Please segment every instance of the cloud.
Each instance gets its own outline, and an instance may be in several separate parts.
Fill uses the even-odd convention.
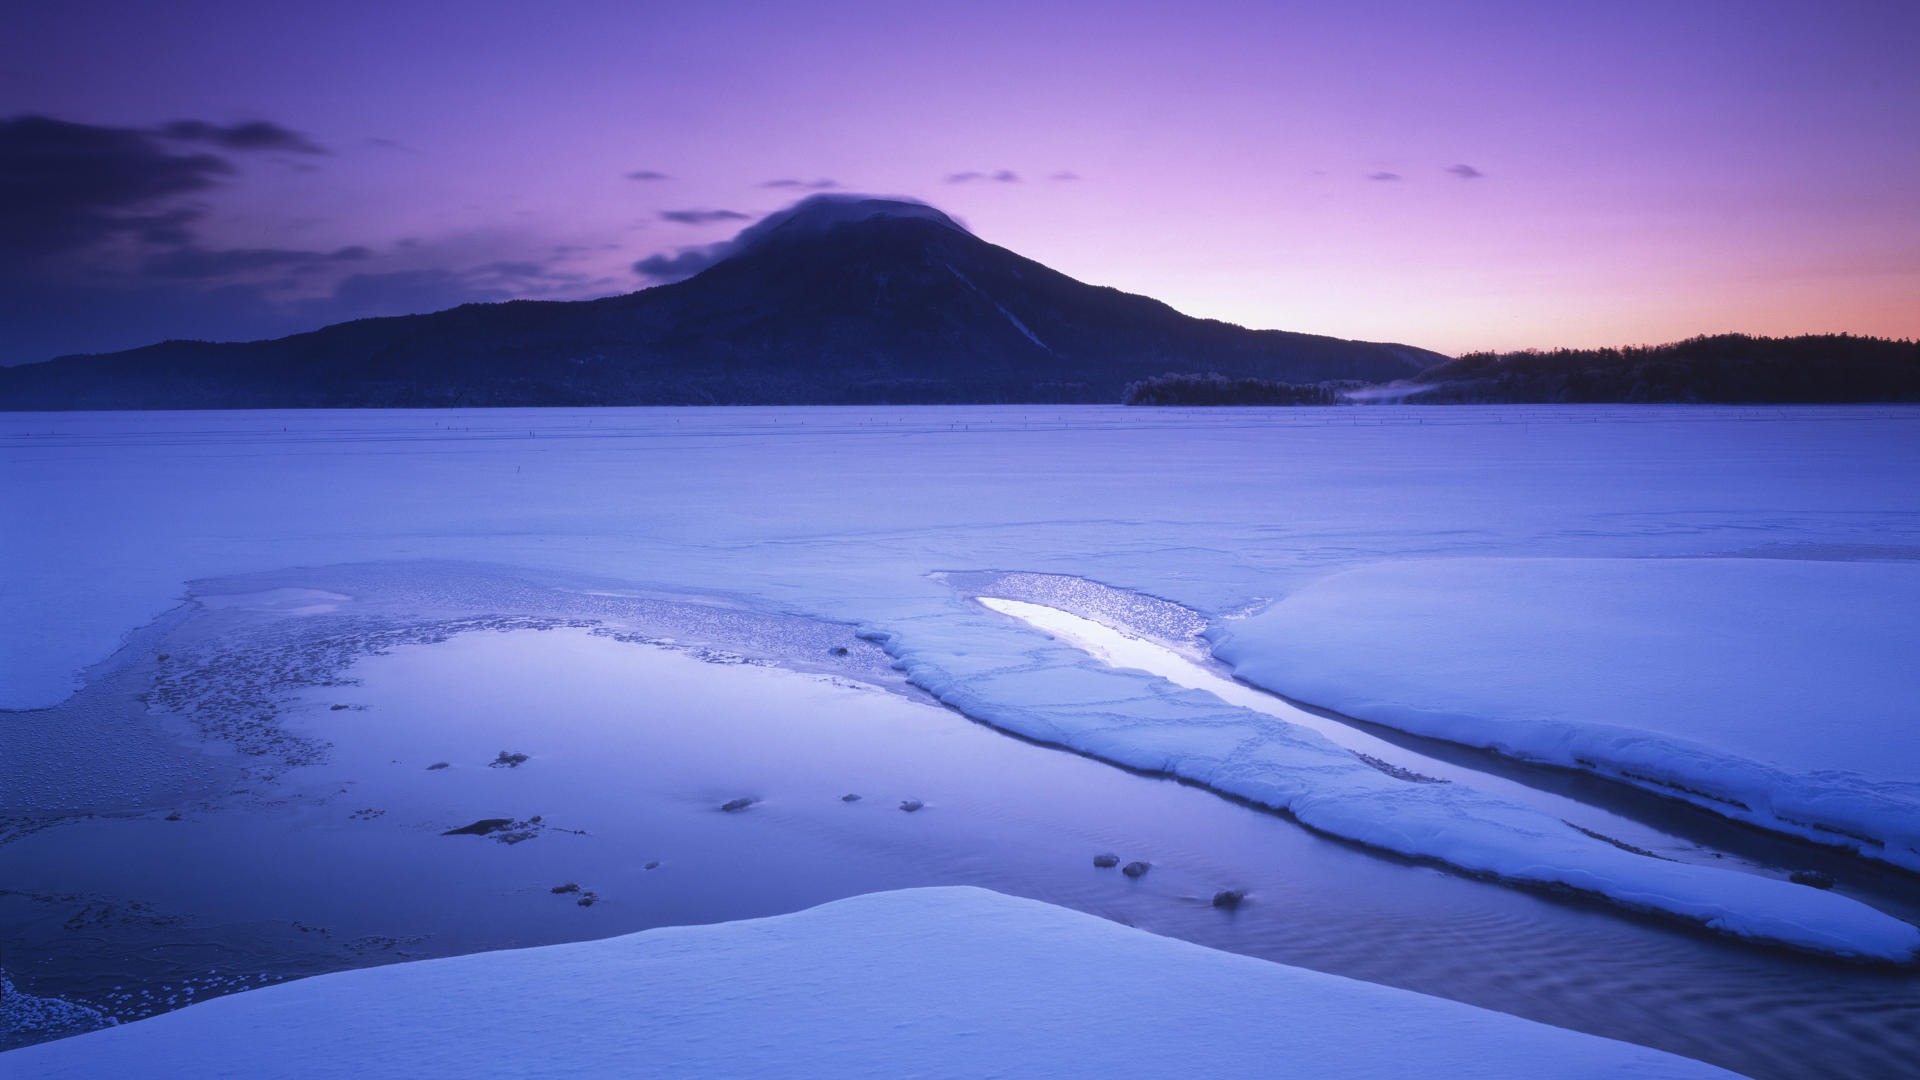
[[[829,228],[842,223],[858,221],[878,213],[934,220],[965,232],[965,226],[928,204],[906,197],[836,194],[814,194],[747,226],[729,240],[679,249],[672,254],[654,254],[632,264],[633,273],[658,285],[688,278],[763,240],[803,213],[814,228]]]
[[[839,184],[835,181],[830,179],[818,179],[810,181],[788,178],[765,181],[758,186],[763,188],[777,189],[823,191],[838,188]]]
[[[186,246],[154,255],[144,260],[140,268],[142,272],[153,277],[175,279],[207,279],[253,274],[269,269],[293,273],[308,273],[339,262],[364,261],[372,257],[372,250],[364,246],[355,245],[328,252],[281,249],[237,249],[213,250],[192,246]]]
[[[1464,164],[1456,164],[1444,170],[1460,178],[1468,180],[1481,178],[1485,176],[1484,172],[1470,165]]]
[[[88,125],[27,114],[0,121],[0,273],[31,260],[92,247],[118,235],[130,234],[151,242],[181,242],[188,234],[187,227],[200,215],[200,210],[179,200],[212,187],[236,170],[226,159],[207,153],[175,154],[148,133],[134,129]]]
[[[682,249],[673,255],[655,254],[636,261],[631,268],[640,277],[660,283],[682,280],[698,274],[731,254],[734,248],[729,244],[716,244]]]
[[[196,120],[177,120],[155,130],[158,135],[171,140],[210,143],[223,149],[237,151],[281,151],[320,155],[330,152],[298,133],[274,123],[259,120],[224,126]]]
[[[296,300],[276,299],[274,309],[285,320],[307,329],[362,318],[428,313],[474,303],[491,303],[524,298],[577,298],[591,291],[592,282],[584,275],[566,272],[552,262],[525,258],[505,258],[468,266],[424,266],[364,270],[341,277],[324,293],[308,293]]]
[[[633,181],[648,182],[662,181],[672,179],[666,174],[651,170],[636,170],[625,174],[626,178]]]
[[[1399,181],[1403,179],[1400,174],[1388,171],[1378,171],[1369,174],[1367,178],[1372,181]]]
[[[751,215],[733,210],[679,210],[677,211],[661,211],[658,216],[665,221],[691,225],[700,225],[726,221],[745,221],[752,220]]]
[[[548,267],[538,262],[526,260],[504,260],[487,264],[477,269],[483,272],[510,278],[525,280],[545,279],[551,275]]]
[[[0,364],[32,362],[67,353],[116,351],[174,338],[245,340],[283,336],[350,319],[436,310],[467,303],[522,298],[577,298],[631,288],[631,278],[615,280],[572,272],[605,259],[604,252],[555,250],[550,236],[528,236],[496,229],[417,240],[306,249],[239,243],[218,247],[201,235],[246,152],[313,152],[302,137],[265,121],[227,126],[184,120],[158,128],[101,126],[28,115],[0,119]]]
[[[511,290],[480,286],[468,273],[446,268],[429,268],[355,274],[342,279],[328,296],[304,302],[297,310],[318,326],[355,318],[425,313],[477,302],[495,302],[512,298]]]
[[[477,267],[468,274],[468,280],[475,285],[497,285],[511,289],[515,296],[525,298],[563,294],[577,295],[580,288],[595,281],[589,275],[562,271],[547,263],[528,259],[494,261]]]
[[[1020,181],[1019,175],[1011,170],[1002,169],[991,173],[976,171],[963,171],[950,174],[944,179],[948,183],[969,183],[979,181],[990,181],[1002,183],[1015,183]]]
[[[1083,178],[1075,172],[1063,170],[1054,173],[1049,176],[1049,179],[1055,181],[1077,181]]]
[[[132,226],[139,239],[148,244],[159,246],[183,245],[191,242],[192,232],[189,227],[201,214],[199,207],[185,207],[153,215],[122,220]]]

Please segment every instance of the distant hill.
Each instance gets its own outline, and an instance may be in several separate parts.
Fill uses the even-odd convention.
[[[685,281],[601,300],[468,305],[434,314],[355,321],[277,340],[247,343],[173,341],[119,353],[72,357],[0,369],[0,408],[13,410],[591,405],[1118,402],[1127,383],[1176,370],[1294,383],[1407,378],[1447,358],[1418,348],[1242,327],[1183,315],[1157,300],[1085,284],[977,238],[938,210],[912,201],[819,195],[747,229],[725,258]]]
[[[1671,344],[1610,349],[1472,353],[1434,367],[1396,388],[1394,398],[1415,403],[1695,402],[1710,403],[1823,403],[1920,401],[1920,342],[1840,335],[1769,338],[1730,334],[1698,337]]]

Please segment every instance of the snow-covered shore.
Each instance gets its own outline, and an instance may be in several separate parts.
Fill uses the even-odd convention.
[[[1445,1076],[1461,1080],[1633,1077],[1637,1080],[1705,1080],[1736,1075],[1692,1060],[1424,996],[1202,948],[1052,906],[974,888],[940,888],[865,895],[790,915],[704,927],[668,928],[599,941],[474,955],[331,974],[221,998],[147,1020],[0,1055],[0,1071],[13,1080],[195,1076],[372,1080],[379,1078],[605,1076],[658,1077],[1310,1076],[1332,1080]]]

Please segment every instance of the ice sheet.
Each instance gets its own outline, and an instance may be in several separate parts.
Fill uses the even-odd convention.
[[[1329,571],[1393,557],[1479,555],[1721,555],[1762,549],[1793,556],[1920,555],[1920,491],[1902,464],[1920,459],[1920,408],[1716,409],[1672,407],[1217,409],[1015,408],[664,409],[52,414],[0,413],[0,709],[54,703],[131,631],[180,601],[187,581],[250,571],[410,558],[462,559],[594,575],[875,625],[942,610],[954,597],[924,575],[933,570],[1004,569],[1074,574],[1175,599],[1211,615],[1284,594]]]

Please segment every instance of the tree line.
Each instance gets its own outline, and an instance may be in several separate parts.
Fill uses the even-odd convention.
[[[1185,374],[1169,373],[1128,383],[1124,388],[1122,403],[1126,405],[1161,406],[1330,405],[1342,403],[1342,390],[1364,384],[1356,382],[1296,384],[1251,377],[1234,377],[1211,372]]]
[[[1836,334],[1773,338],[1724,333],[1655,346],[1468,353],[1420,374],[1409,389],[1411,403],[1828,403],[1920,401],[1920,341]]]

